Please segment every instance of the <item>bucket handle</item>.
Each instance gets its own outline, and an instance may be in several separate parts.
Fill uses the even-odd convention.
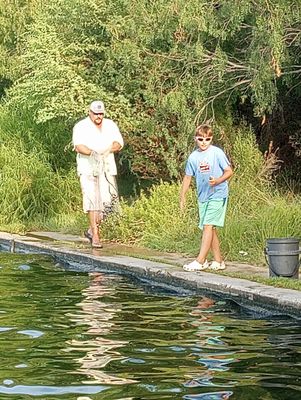
[[[285,251],[287,252],[281,251],[272,251],[267,248],[269,247],[265,247],[264,249],[265,259],[267,264],[269,265],[269,262],[267,256],[271,256],[275,255],[278,256],[295,255],[301,254],[301,248],[300,248],[297,250]]]
[[[297,249],[299,250],[282,251],[275,251],[269,250],[267,247],[264,249],[265,255],[272,255],[270,256],[276,255],[280,256],[293,255],[297,255],[301,253],[301,248]]]

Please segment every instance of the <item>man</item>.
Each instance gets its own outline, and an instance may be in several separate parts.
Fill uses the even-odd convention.
[[[99,224],[108,213],[113,209],[118,197],[117,187],[115,178],[117,172],[114,154],[122,149],[124,143],[118,127],[111,119],[104,118],[105,108],[102,101],[93,101],[90,105],[88,117],[83,119],[76,124],[73,129],[73,141],[74,149],[77,153],[77,172],[80,178],[80,182],[83,196],[83,209],[85,213],[88,213],[90,226],[85,235],[90,241],[93,248],[102,248],[99,233]]]

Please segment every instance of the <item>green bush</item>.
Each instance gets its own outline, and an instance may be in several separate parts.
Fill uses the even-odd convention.
[[[6,106],[0,107],[0,142],[4,143],[13,142],[19,145],[23,152],[28,153],[34,153],[36,157],[43,162],[49,163],[53,170],[68,170],[72,162],[75,163],[75,156],[71,150],[72,129],[70,125],[64,121],[58,120],[54,123],[48,121],[38,124],[35,123],[31,112],[23,109],[10,107]]]

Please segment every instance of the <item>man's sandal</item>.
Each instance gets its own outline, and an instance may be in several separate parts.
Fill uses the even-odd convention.
[[[98,242],[99,243],[94,243],[91,241],[92,248],[103,248],[103,247],[102,243]]]
[[[91,244],[92,242],[92,235],[90,234],[88,230],[84,232],[84,236],[90,241]]]

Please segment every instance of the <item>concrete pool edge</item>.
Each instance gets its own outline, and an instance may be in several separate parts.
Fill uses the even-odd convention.
[[[160,285],[165,285],[180,290],[191,290],[195,292],[210,292],[235,301],[265,308],[277,312],[301,318],[301,292],[295,290],[272,287],[243,279],[233,278],[206,272],[198,274],[185,272],[181,268],[158,262],[127,256],[115,255],[98,255],[87,253],[83,250],[71,249],[63,244],[42,242],[31,238],[22,239],[19,235],[0,234],[0,245],[2,250],[20,253],[35,253],[48,255],[65,265],[66,269],[76,270],[81,272],[104,271],[110,271],[134,276],[140,279],[145,279]]]

